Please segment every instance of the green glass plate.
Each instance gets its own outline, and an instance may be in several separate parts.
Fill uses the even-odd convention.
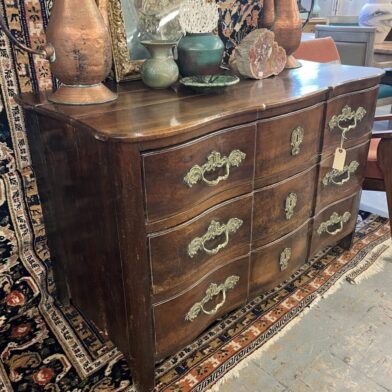
[[[188,87],[197,92],[206,93],[217,93],[222,91],[226,88],[233,85],[237,84],[240,80],[237,76],[231,75],[199,75],[195,76],[191,76],[180,79],[180,83],[185,86]]]

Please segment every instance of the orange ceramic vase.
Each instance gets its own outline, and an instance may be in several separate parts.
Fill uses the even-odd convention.
[[[299,68],[301,65],[292,55],[299,46],[301,41],[302,27],[302,23],[297,3],[297,0],[275,0],[276,18],[273,29],[275,34],[275,38],[279,45],[283,47],[286,51],[287,57],[287,61],[286,68]]]

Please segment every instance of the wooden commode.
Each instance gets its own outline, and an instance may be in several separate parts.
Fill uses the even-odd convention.
[[[278,77],[257,81],[246,80],[218,95],[195,94],[184,89],[153,91],[136,82],[115,86],[120,98],[115,102],[98,106],[78,107],[58,105],[48,102],[44,96],[22,95],[19,100],[26,111],[29,141],[41,197],[60,300],[69,300],[109,336],[129,360],[135,382],[141,391],[150,391],[154,386],[154,365],[194,340],[209,325],[221,316],[289,279],[292,274],[323,248],[340,242],[348,249],[355,226],[381,71],[377,69],[305,62],[302,68],[284,72]],[[344,170],[332,169],[335,151],[342,143],[347,152]]]

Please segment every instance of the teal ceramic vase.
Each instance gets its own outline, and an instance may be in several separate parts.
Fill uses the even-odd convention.
[[[148,86],[155,89],[164,89],[169,87],[177,81],[179,76],[179,70],[177,65],[173,58],[172,50],[176,43],[169,41],[161,41],[158,40],[154,41],[142,41],[141,43],[147,48],[152,57],[144,62],[141,69],[141,76],[144,83]]]
[[[187,35],[183,36],[179,42],[177,49],[178,51],[178,63],[181,75],[183,76],[208,75],[218,74],[219,72],[224,50],[224,45],[220,37],[211,33],[187,33]]]

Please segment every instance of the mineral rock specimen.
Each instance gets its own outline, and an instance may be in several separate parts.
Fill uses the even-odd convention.
[[[269,77],[273,75],[278,75],[284,69],[287,59],[285,50],[274,41],[274,33],[266,29],[257,29],[246,36],[236,48],[230,60],[230,65],[233,71],[245,77],[255,79],[261,79]]]

